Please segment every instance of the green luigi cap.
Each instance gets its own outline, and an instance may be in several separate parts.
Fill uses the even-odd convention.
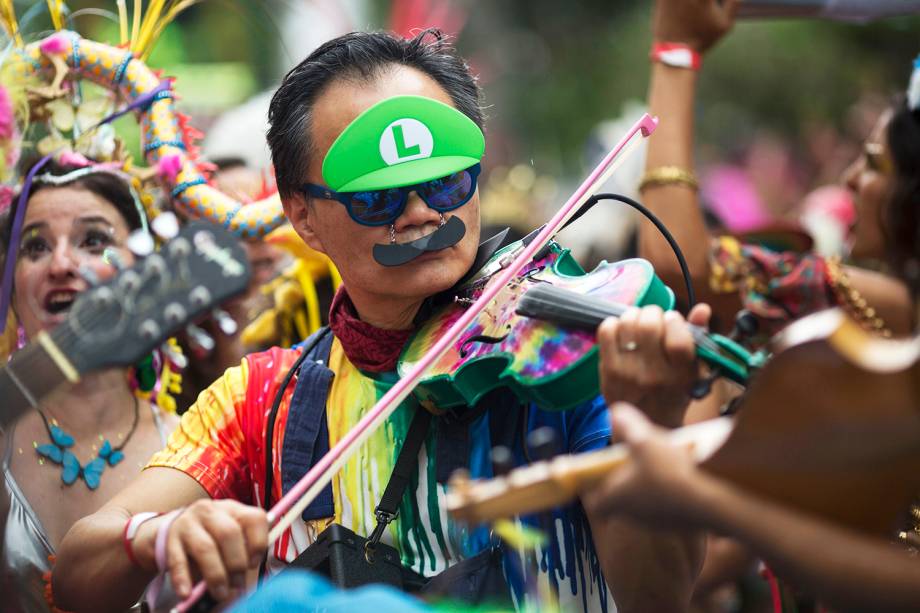
[[[393,188],[416,184],[442,177],[467,168],[479,162],[483,156],[485,144],[483,133],[475,123],[464,114],[448,105],[430,98],[411,95],[402,95],[389,98],[370,107],[353,120],[332,144],[323,162],[322,175],[328,187],[337,192],[353,192]]]

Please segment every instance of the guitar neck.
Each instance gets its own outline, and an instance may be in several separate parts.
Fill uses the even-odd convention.
[[[533,513],[563,505],[577,497],[578,493],[590,487],[630,462],[629,450],[623,445],[617,445],[604,450],[582,454],[559,456],[549,461],[535,463],[512,471],[504,476],[489,480],[475,481],[452,479],[447,497],[447,510],[458,519],[474,523]],[[705,460],[725,441],[732,427],[731,418],[718,418],[672,431],[669,437],[674,444],[689,447],[697,461]]]
[[[4,399],[0,405],[0,429],[5,429],[21,415],[30,409],[36,407],[44,397],[68,380],[74,382],[79,379],[79,375],[64,353],[63,347],[67,347],[64,337],[64,331],[59,329],[49,333],[40,333],[36,340],[14,354],[12,358],[4,367],[0,368],[0,398]]]

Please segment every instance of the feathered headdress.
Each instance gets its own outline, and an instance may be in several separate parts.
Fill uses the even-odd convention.
[[[176,173],[171,155],[162,155],[149,169],[137,166],[110,124],[114,119],[132,111],[150,112],[156,103],[172,98],[171,81],[137,65],[148,57],[165,27],[183,10],[199,0],[151,0],[143,10],[141,0],[135,0],[131,20],[124,0],[117,0],[121,41],[117,48],[95,43],[65,29],[68,15],[64,0],[46,0],[55,33],[37,42],[28,44],[16,16],[12,0],[0,0],[0,40],[6,43],[0,51],[0,183],[0,210],[7,205],[16,180],[15,169],[24,141],[43,158],[26,176],[20,189],[24,194],[16,209],[13,230],[20,226],[31,181],[64,185],[92,172],[116,173],[130,186],[139,214],[143,231],[153,249],[153,239],[146,220],[158,215],[154,195],[163,176]],[[183,359],[176,343],[171,340],[131,371],[138,394],[155,396],[162,409],[176,409],[169,393],[176,393],[181,377],[175,371]],[[14,317],[7,315],[17,240],[14,236],[9,245],[0,293],[0,359],[20,344]],[[193,130],[178,117],[180,125],[168,142],[186,151],[194,151]],[[40,166],[50,159],[78,169],[62,176],[40,175]],[[83,80],[108,83],[104,87],[107,93],[90,95],[80,86]],[[33,128],[43,128],[42,133],[32,139]]]

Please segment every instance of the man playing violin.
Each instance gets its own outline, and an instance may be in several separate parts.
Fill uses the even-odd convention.
[[[138,479],[99,512],[77,523],[62,543],[54,576],[55,600],[70,610],[113,610],[130,606],[157,572],[157,553],[178,595],[187,596],[195,579],[204,578],[212,595],[221,602],[239,593],[263,561],[271,572],[296,559],[332,521],[366,538],[377,526],[375,512],[418,404],[411,395],[333,478],[332,484],[268,550],[265,505],[276,500],[332,445],[336,444],[394,382],[397,358],[415,326],[425,318],[431,297],[450,289],[468,273],[477,257],[480,225],[477,183],[484,146],[479,88],[464,62],[435,33],[425,32],[408,41],[383,33],[352,33],[324,44],[287,75],[272,102],[268,138],[286,215],[306,244],[332,258],[345,281],[331,308],[329,342],[310,341],[312,356],[287,388],[283,384],[301,350],[276,349],[248,356],[202,393],[162,452],[155,455]],[[396,546],[404,565],[429,578],[498,544],[488,528],[456,525],[444,511],[445,478],[456,468],[468,468],[474,477],[491,476],[490,449],[499,443],[510,447],[516,464],[527,461],[526,433],[546,425],[554,430],[560,452],[584,452],[608,445],[610,431],[602,397],[565,412],[547,412],[498,393],[468,410],[434,418],[395,520],[383,529],[382,542]],[[686,607],[702,554],[698,536],[655,534],[619,518],[596,521],[577,504],[553,512],[549,542],[538,554],[540,580],[554,585],[565,610],[679,611]],[[525,580],[509,571],[510,552],[499,561],[518,607],[523,603]],[[679,425],[680,415],[651,416],[662,424]]]

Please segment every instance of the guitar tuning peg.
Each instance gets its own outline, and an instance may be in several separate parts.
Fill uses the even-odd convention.
[[[149,231],[141,229],[133,232],[129,235],[126,244],[129,250],[135,255],[139,257],[145,257],[153,253],[155,246],[154,240]]]
[[[104,248],[102,260],[120,272],[125,269],[126,265],[123,259],[116,249],[110,247]],[[131,240],[129,236],[129,242]]]
[[[190,348],[195,355],[200,358],[205,357],[213,351],[216,345],[214,339],[206,332],[198,326],[194,324],[190,324],[186,327],[186,331],[189,341]]]
[[[711,393],[713,383],[721,376],[721,374],[718,369],[713,369],[712,375],[698,380],[691,386],[690,395],[692,399],[697,400],[703,399]]]
[[[223,310],[216,307],[212,312],[212,314],[222,332],[227,336],[233,336],[237,332],[239,327],[237,323],[230,314]]]
[[[740,408],[742,402],[745,397],[746,396],[742,395],[731,399],[726,403],[722,406],[719,412],[720,416],[731,416],[736,414]]]
[[[491,456],[493,472],[494,476],[502,476],[510,472],[514,467],[514,461],[512,452],[507,446],[500,445],[492,448],[491,452]]]
[[[167,360],[178,370],[184,370],[188,365],[188,358],[169,343],[164,343],[161,347],[161,349],[165,355]]]
[[[558,436],[555,430],[547,426],[535,429],[527,435],[527,444],[537,459],[545,461],[549,460],[559,453],[559,443]]]
[[[171,240],[177,236],[179,232],[179,220],[173,212],[167,211],[159,214],[151,221],[150,225],[154,233],[160,238],[165,241]]]

